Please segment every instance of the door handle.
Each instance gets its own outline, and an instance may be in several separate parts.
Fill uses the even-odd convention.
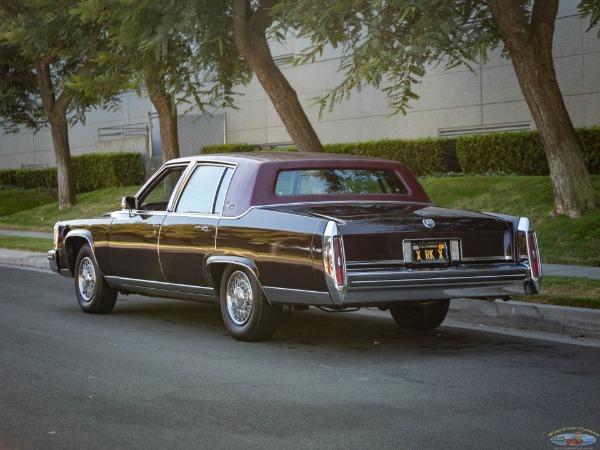
[[[210,227],[206,225],[196,225],[194,228],[204,232],[208,232],[210,231]]]

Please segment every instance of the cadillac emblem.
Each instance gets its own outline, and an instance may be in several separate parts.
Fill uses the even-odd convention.
[[[426,218],[428,219],[423,219],[423,224],[426,228],[431,229],[435,227],[435,223],[433,219]]]

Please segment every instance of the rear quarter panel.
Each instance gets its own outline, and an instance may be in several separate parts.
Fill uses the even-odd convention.
[[[256,264],[259,274],[259,280],[262,286],[302,290],[326,290],[324,279],[315,277],[315,271],[322,270],[322,241],[320,235],[325,226],[325,221],[317,218],[258,208],[252,208],[244,215],[238,218],[224,218],[220,220],[216,242],[217,255],[240,256],[250,259]]]

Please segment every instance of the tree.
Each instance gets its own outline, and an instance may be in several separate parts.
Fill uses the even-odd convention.
[[[544,144],[554,188],[556,213],[576,217],[599,206],[580,148],[557,82],[552,55],[553,35],[559,0],[490,0],[483,2],[472,0],[409,0],[385,1],[304,0],[300,2],[285,1],[276,11],[289,24],[311,39],[311,46],[302,57],[302,61],[311,60],[321,53],[326,45],[342,46],[343,52],[340,69],[344,74],[343,81],[321,98],[321,108],[331,107],[366,83],[382,89],[388,94],[390,105],[396,112],[405,112],[409,102],[418,98],[412,88],[425,73],[429,63],[443,62],[448,68],[487,60],[488,51],[501,46],[505,55],[510,56],[522,90]],[[599,23],[600,7],[597,1],[583,0],[579,4],[580,11],[590,17],[590,27]]]
[[[0,95],[2,103],[2,126],[14,132],[19,124],[36,129],[49,124],[57,165],[59,209],[76,204],[74,175],[71,160],[68,132],[69,123],[82,118],[86,107],[100,100],[82,95],[70,87],[69,83],[73,76],[82,75],[93,67],[92,58],[99,41],[99,30],[93,26],[83,26],[67,12],[76,0],[1,0],[0,5],[0,45],[3,55],[2,64],[10,76],[3,80]]]
[[[0,71],[3,75],[0,79],[0,127],[7,132],[19,132],[19,124],[34,129],[39,129],[43,121],[42,109],[35,99],[38,91],[36,76],[31,63],[21,55],[18,48],[6,41],[0,41]]]
[[[177,106],[183,104],[203,110],[210,106],[233,106],[234,85],[249,81],[249,73],[233,43],[231,24],[227,24],[226,3],[207,0],[184,0],[177,2],[160,2],[145,0],[133,3],[127,0],[82,0],[76,11],[84,22],[96,22],[104,28],[110,47],[98,57],[99,62],[104,70],[101,79],[90,80],[92,85],[110,83],[122,90],[133,89],[140,93],[145,89],[159,116],[160,132],[164,161],[179,157],[179,150],[177,126]],[[89,80],[81,80],[80,89],[90,84]]]
[[[267,93],[287,130],[299,151],[308,152],[324,152],[323,147],[307,116],[299,100],[295,91],[275,63],[269,48],[267,37],[267,31],[274,21],[270,9],[279,2],[275,0],[261,0],[254,3],[249,0],[232,0],[235,44]]]

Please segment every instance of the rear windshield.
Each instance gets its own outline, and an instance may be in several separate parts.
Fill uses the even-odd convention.
[[[407,194],[407,189],[398,177],[395,171],[389,170],[342,169],[308,169],[304,170],[288,170],[279,172],[275,189],[276,196],[301,195],[346,194]]]

